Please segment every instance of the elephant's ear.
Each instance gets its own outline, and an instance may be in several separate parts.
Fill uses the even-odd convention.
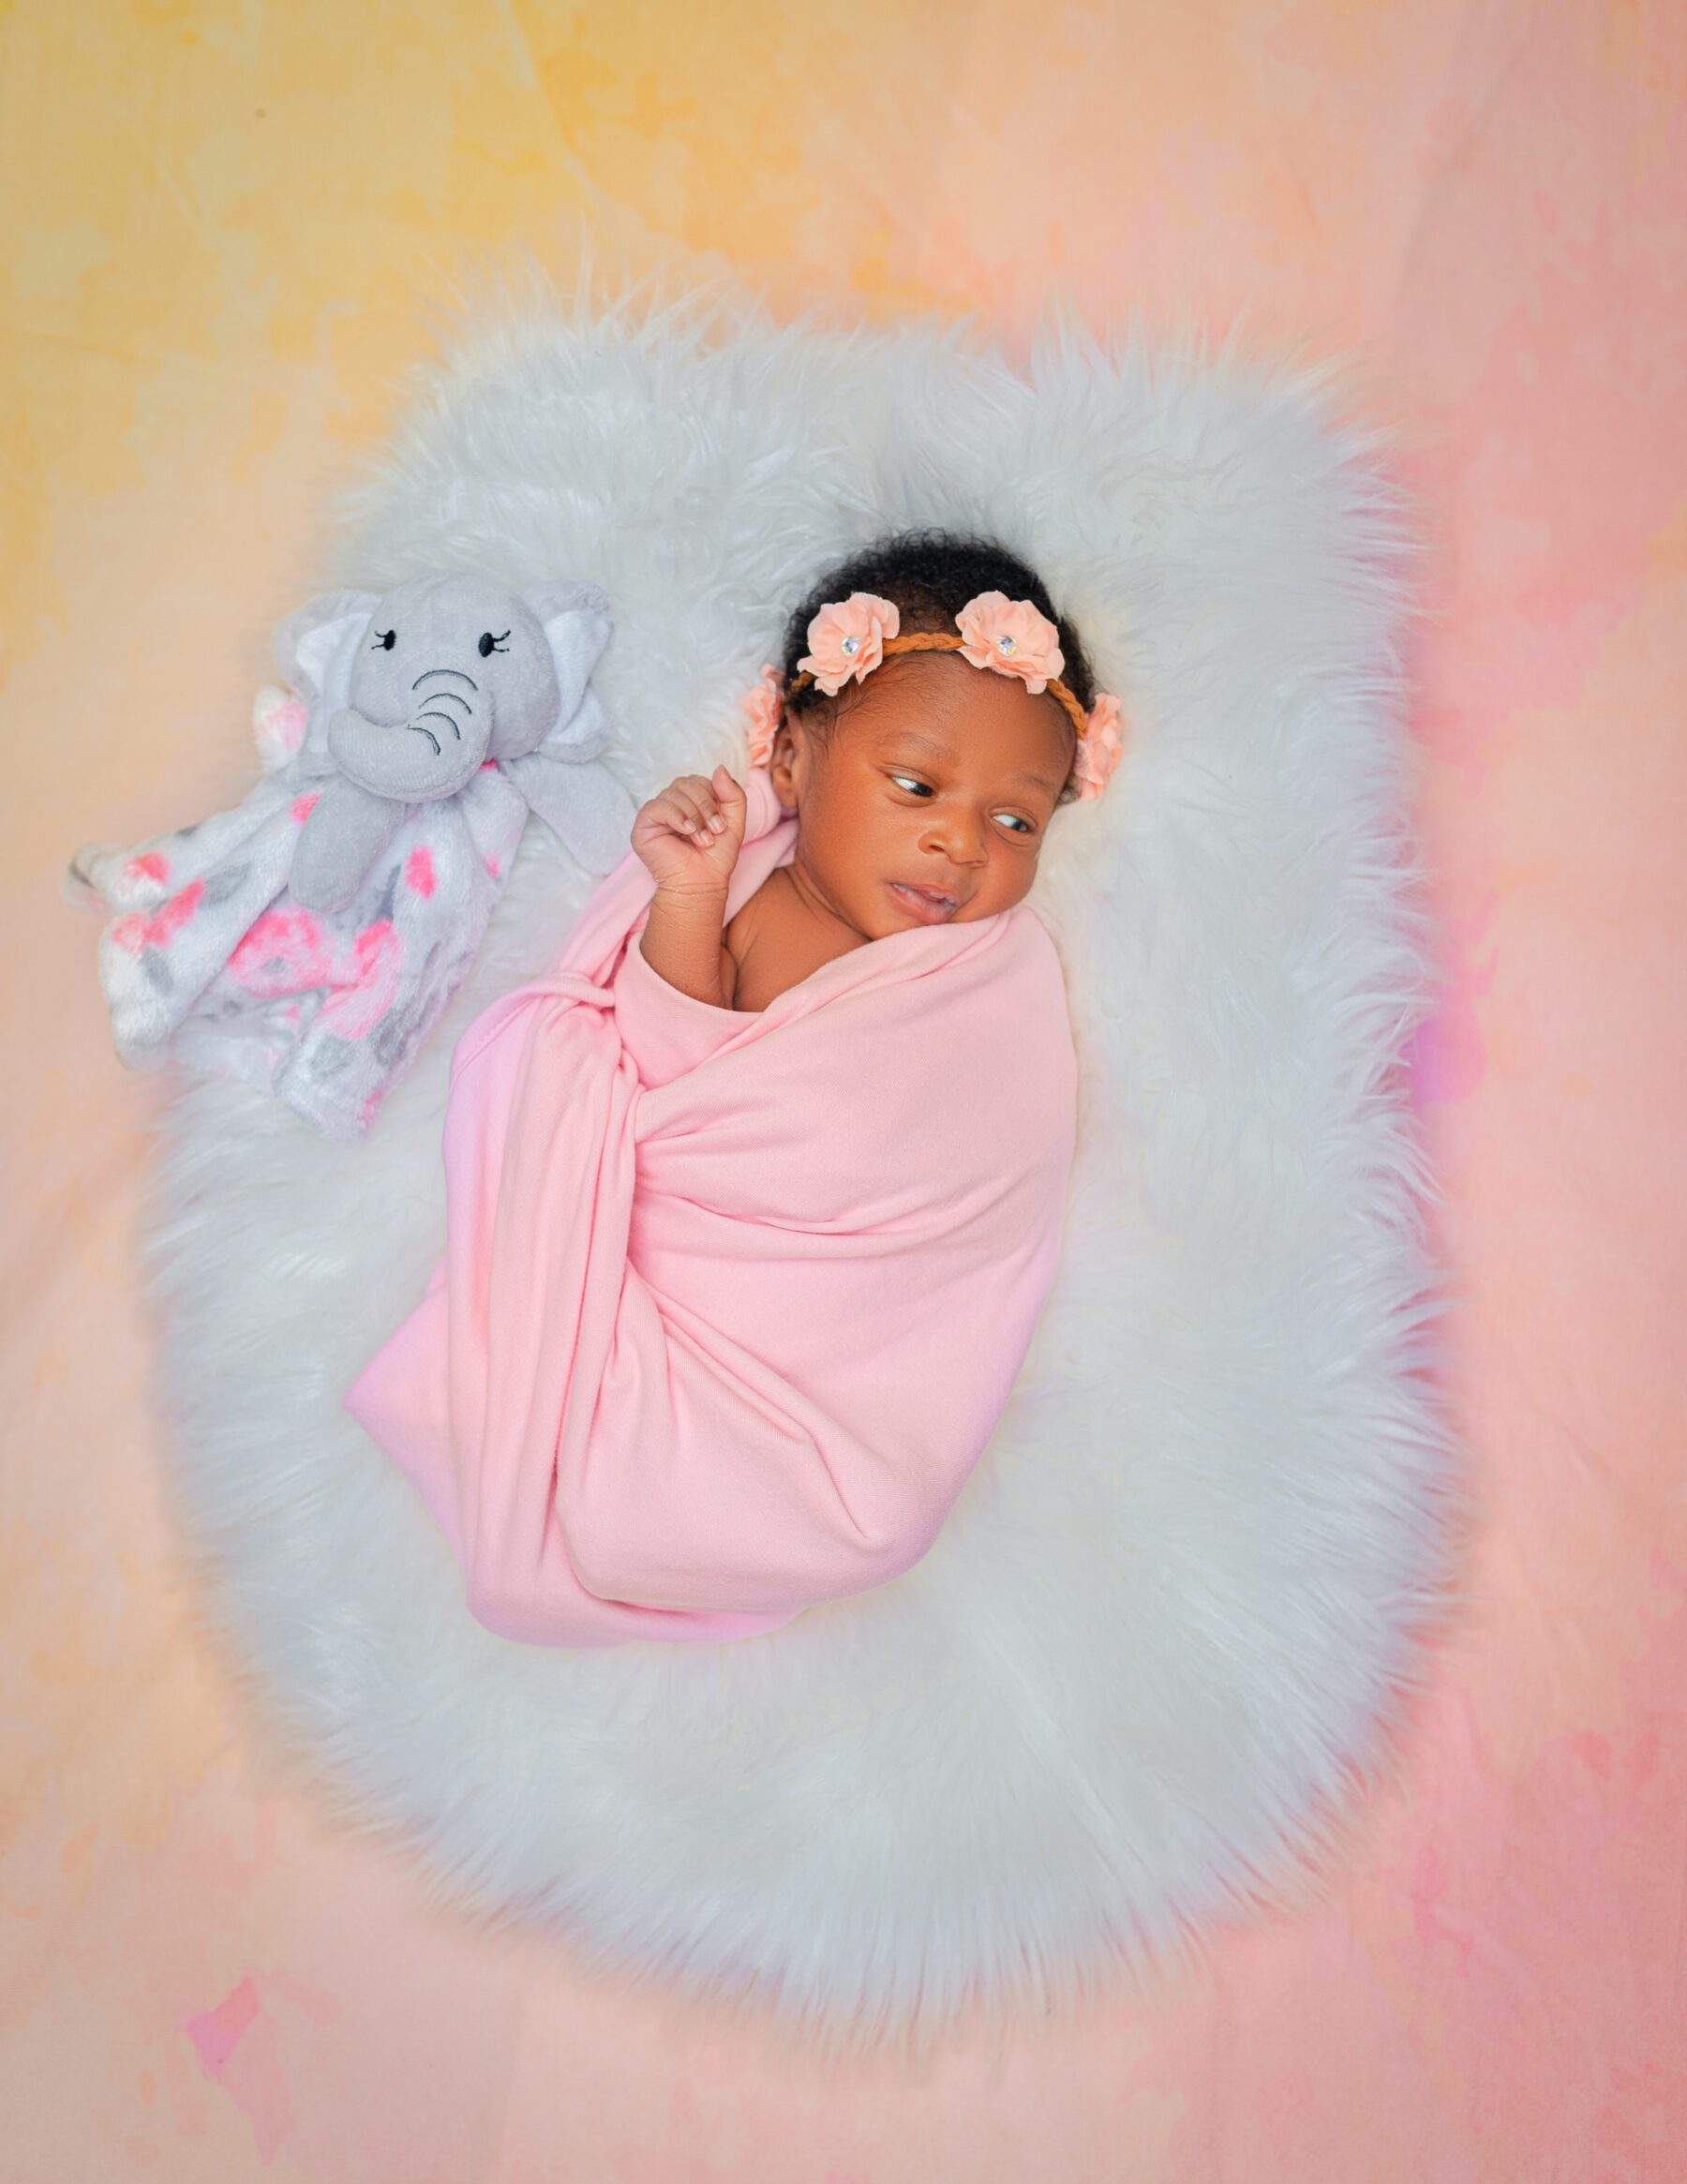
[[[583,868],[596,877],[606,874],[630,853],[630,834],[638,806],[621,782],[602,764],[560,763],[542,750],[505,763],[503,770],[526,797],[531,810],[546,822]]]
[[[555,758],[581,760],[594,757],[609,741],[608,723],[600,707],[586,704],[590,677],[614,628],[608,598],[599,587],[584,582],[536,584],[522,594],[523,602],[540,621],[552,656],[560,695],[559,718],[539,747]]]
[[[325,753],[327,725],[333,714],[347,705],[352,666],[381,595],[364,591],[339,591],[317,595],[276,626],[273,648],[278,672],[306,704],[309,719],[300,749],[314,755]]]

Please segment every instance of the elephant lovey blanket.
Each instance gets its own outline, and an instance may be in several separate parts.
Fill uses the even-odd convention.
[[[473,1018],[455,1046],[443,1131],[447,1244],[418,1305],[360,1372],[344,1406],[410,1476],[462,1568],[470,1613],[494,1632],[537,1645],[595,1649],[636,1639],[722,1640],[769,1632],[811,1605],[881,1585],[922,1557],[935,1537],[1005,1407],[1059,1263],[1076,1129],[1077,1066],[1061,964],[1049,932],[1025,903],[978,920],[897,930],[835,958],[756,1012],[712,1007],[666,984],[639,949],[655,882],[631,853],[591,895],[552,974],[514,990]],[[745,839],[728,891],[728,918],[795,852],[796,818],[783,814],[765,769],[750,769]]]
[[[140,1068],[172,1059],[257,1084],[332,1138],[354,1141],[366,1127],[468,970],[502,887],[530,809],[538,811],[587,871],[601,876],[624,854],[635,810],[630,792],[595,759],[610,740],[607,717],[590,679],[613,626],[605,594],[590,584],[540,585],[520,596],[473,576],[425,577],[383,595],[336,591],[315,599],[276,630],[276,659],[291,688],[261,691],[254,719],[264,774],[238,807],[127,850],[94,845],[79,852],[67,875],[72,894],[117,913],[100,938],[98,965],[121,1059]]]

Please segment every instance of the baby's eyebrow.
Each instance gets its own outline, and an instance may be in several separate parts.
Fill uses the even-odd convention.
[[[889,731],[880,739],[880,749],[887,752],[892,744],[915,745],[939,755],[947,755],[947,746],[920,731],[908,728],[897,728]],[[1007,777],[1010,780],[1021,780],[1056,791],[1061,784],[1032,769],[1021,769]]]

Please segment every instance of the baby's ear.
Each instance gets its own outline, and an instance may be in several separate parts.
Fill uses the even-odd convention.
[[[548,582],[533,586],[521,595],[523,603],[540,622],[552,655],[560,693],[559,727],[565,726],[577,712],[592,673],[614,628],[608,598],[599,587],[586,582]]]
[[[362,591],[341,591],[318,594],[277,625],[274,637],[274,652],[278,672],[306,703],[317,722],[323,723],[348,701],[351,667],[381,595]]]

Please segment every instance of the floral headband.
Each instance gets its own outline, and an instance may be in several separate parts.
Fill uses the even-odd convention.
[[[742,701],[750,722],[751,765],[768,766],[787,696],[813,684],[829,696],[836,695],[852,677],[859,682],[888,655],[929,651],[956,651],[976,666],[1023,679],[1030,695],[1052,694],[1074,721],[1078,737],[1075,769],[1081,801],[1100,797],[1121,755],[1120,702],[1112,694],[1100,693],[1087,713],[1060,678],[1065,664],[1054,625],[1028,601],[1011,601],[997,591],[976,595],[955,617],[960,635],[933,632],[899,636],[900,613],[895,604],[866,592],[854,592],[845,602],[824,605],[807,629],[809,647],[786,693],[778,668],[764,666],[758,686]]]

